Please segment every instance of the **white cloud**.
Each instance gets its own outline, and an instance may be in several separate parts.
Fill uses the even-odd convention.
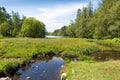
[[[66,4],[62,5],[58,5],[51,8],[38,8],[37,10],[41,13],[40,16],[40,17],[45,19],[45,20],[57,18],[57,17],[66,16],[71,14],[75,12],[75,10],[76,12],[78,8],[82,8],[82,7],[87,5],[85,4],[81,4],[75,3],[77,4],[70,4],[64,5]]]
[[[44,13],[48,11],[49,8],[38,8],[37,10]]]
[[[54,31],[54,30],[59,28],[65,25],[68,25],[70,21],[70,20],[74,20],[76,16],[77,9],[80,8],[82,9],[83,7],[87,6],[89,1],[92,1],[93,5],[94,8],[94,6],[96,7],[99,1],[102,1],[100,0],[81,0],[80,2],[74,3],[73,4],[74,0],[72,1],[73,0],[69,1],[72,3],[69,3],[69,2],[65,4],[66,3],[62,4],[57,4],[56,2],[56,6],[54,3],[54,5],[46,4],[30,6],[27,5],[23,6],[19,5],[21,6],[17,6],[17,4],[11,4],[11,6],[8,6],[2,3],[8,2],[6,3],[10,3],[12,1],[25,1],[23,0],[1,0],[0,5],[7,7],[8,10],[7,10],[10,14],[12,10],[13,11],[18,12],[22,15],[24,14],[25,16],[30,17],[34,17],[38,19],[46,24],[46,27],[48,31]],[[47,6],[48,7],[43,7],[43,6]]]
[[[81,9],[88,4],[86,3],[82,4],[84,3],[69,3],[71,4],[66,4],[56,5],[52,7],[47,8],[49,7],[38,8],[36,9],[37,13],[36,11],[37,14],[31,15],[29,15],[35,17],[41,21],[43,21],[46,25],[47,30],[50,31],[54,31],[54,30],[59,28],[65,25],[69,25],[68,24],[72,16],[76,14],[74,13],[76,13],[78,8],[82,8]],[[61,18],[63,19],[60,19]]]

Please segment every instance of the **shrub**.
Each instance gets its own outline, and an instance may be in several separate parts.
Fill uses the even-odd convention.
[[[20,36],[26,37],[30,37],[34,38],[39,37],[45,37],[45,25],[41,22],[33,18],[26,18],[23,22]]]
[[[119,43],[120,43],[120,38],[114,38],[113,37],[112,42]]]

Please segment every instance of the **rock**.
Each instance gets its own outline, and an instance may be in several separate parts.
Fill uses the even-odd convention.
[[[62,73],[61,75],[61,79],[59,80],[63,80],[67,75],[66,73]]]
[[[24,80],[30,80],[30,77],[26,77],[26,79]]]
[[[13,80],[11,78],[7,77],[2,77],[4,78],[0,78],[0,80]]]
[[[64,65],[61,65],[61,68],[64,68]]]

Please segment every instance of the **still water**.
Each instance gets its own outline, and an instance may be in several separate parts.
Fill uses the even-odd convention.
[[[102,61],[115,60],[120,60],[120,52],[112,51],[100,51],[102,52],[91,53],[93,54],[89,55],[97,61]]]
[[[45,38],[70,38],[67,36],[58,36],[50,35],[46,35]]]
[[[64,60],[62,58],[58,57],[53,57],[51,60],[39,61],[36,62],[31,64],[29,63],[28,62],[23,70],[22,68],[17,71],[17,74],[21,74],[18,78],[18,75],[15,75],[12,80],[60,80],[60,73],[59,75],[61,68],[61,66],[64,65]]]

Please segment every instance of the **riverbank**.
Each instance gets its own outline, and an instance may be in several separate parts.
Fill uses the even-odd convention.
[[[51,39],[35,38],[37,39],[31,38],[3,38],[5,39],[0,39],[0,77],[4,76],[9,76],[10,74],[14,74],[17,69],[27,61],[28,61],[33,58],[38,57],[42,58],[43,57],[58,55],[64,58],[75,58],[77,57],[81,59],[83,58],[83,60],[87,58],[88,60],[88,57],[82,55],[89,55],[96,52],[103,51],[109,51],[113,50],[113,48],[99,44],[96,43],[96,41],[86,39],[76,38],[65,38],[55,39]]]
[[[116,38],[115,38],[111,40],[110,39],[104,40],[87,40],[90,42],[95,42],[97,44],[103,45],[111,48],[110,52],[109,50],[100,51],[95,53],[93,53],[89,56],[94,57],[94,60],[90,60],[86,59],[84,61],[78,60],[80,61],[71,61],[68,63],[66,63],[64,69],[60,72],[63,72],[67,74],[67,77],[66,75],[65,79],[72,80],[120,80],[120,39]]]
[[[69,80],[120,80],[120,62],[119,60],[117,61],[113,61],[97,62],[91,62],[93,63],[84,61],[83,62],[79,61],[77,62],[73,62],[73,61],[66,64],[63,71],[64,72],[68,75],[67,76],[66,78]]]

